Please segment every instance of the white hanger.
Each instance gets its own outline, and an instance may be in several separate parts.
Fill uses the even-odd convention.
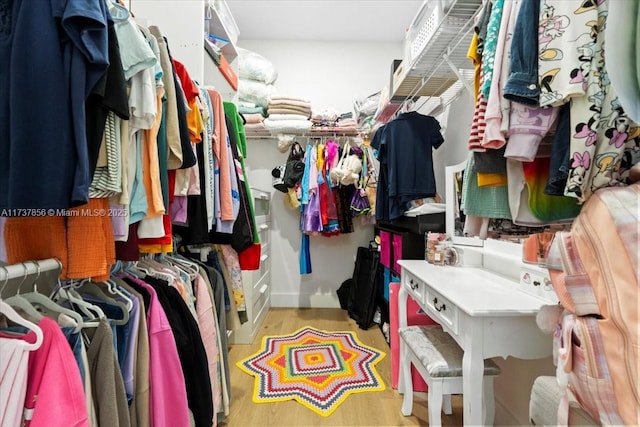
[[[15,308],[19,308],[21,310],[26,314],[38,322],[42,320],[43,316],[31,303],[22,297],[19,292],[21,287],[25,281],[28,275],[28,270],[27,266],[23,263],[20,264],[24,267],[24,276],[21,282],[18,286],[16,295],[10,297],[5,299],[6,304],[8,304]]]
[[[0,299],[0,313],[1,313],[10,320],[15,323],[25,327],[32,331],[36,334],[36,341],[32,344],[26,344],[26,348],[30,351],[38,349],[42,343],[44,338],[43,333],[40,327],[29,321],[23,318],[8,304]]]
[[[144,259],[138,262],[138,268],[140,268],[141,264],[148,269],[147,273],[152,277],[163,279],[169,283],[169,285],[173,284],[176,279],[177,278],[171,274],[179,274],[176,272],[162,271],[161,268],[163,269],[167,267],[162,265],[153,260],[149,259],[145,260]],[[153,264],[159,264],[158,266]]]
[[[60,300],[67,301],[80,310],[89,320],[83,321],[83,327],[98,327],[100,319],[106,319],[106,316],[103,311],[99,307],[84,300],[81,297],[76,291],[68,287],[62,286],[55,295],[56,301]]]
[[[93,296],[111,305],[115,305],[121,309],[123,315],[122,319],[111,319],[114,325],[123,325],[127,323],[129,319],[129,311],[127,308],[126,304],[113,298],[104,291],[98,284],[93,282],[89,279],[85,279],[78,284],[74,284],[74,288]]]
[[[170,255],[165,255],[165,259],[175,264],[180,268],[185,269],[190,276],[194,279],[199,274],[200,270],[200,266],[194,262],[181,258]]]
[[[131,312],[133,307],[133,303],[128,295],[123,292],[118,284],[112,279],[108,279],[105,283],[107,284],[107,289],[111,294],[119,296],[124,300],[128,311]]]

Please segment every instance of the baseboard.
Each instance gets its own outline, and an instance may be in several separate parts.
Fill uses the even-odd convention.
[[[327,294],[305,294],[283,293],[278,293],[272,292],[270,296],[271,300],[271,307],[286,308],[340,308],[340,307],[337,295]]]
[[[532,425],[528,419],[522,420],[518,418],[516,414],[514,414],[510,407],[502,403],[499,398],[495,397],[495,409],[494,426],[523,426]]]

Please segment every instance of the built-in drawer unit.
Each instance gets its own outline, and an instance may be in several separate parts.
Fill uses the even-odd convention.
[[[242,271],[243,284],[248,321],[243,324],[239,329],[233,332],[230,338],[230,343],[243,344],[252,344],[270,308],[270,264],[271,260],[270,217],[270,192],[252,188],[251,192],[254,204],[256,224],[260,236],[261,248],[260,262],[258,270],[248,270]]]

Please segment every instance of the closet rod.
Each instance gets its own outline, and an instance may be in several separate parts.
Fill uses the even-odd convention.
[[[62,270],[62,264],[57,258],[49,258],[48,259],[28,261],[21,263],[9,265],[4,265],[0,266],[0,297],[4,296],[6,297],[15,295],[23,283],[29,280],[35,281],[45,276],[49,276],[57,280]],[[18,285],[9,287],[9,283]]]

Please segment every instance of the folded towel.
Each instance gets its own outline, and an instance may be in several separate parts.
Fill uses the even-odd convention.
[[[262,107],[257,106],[249,107],[243,106],[239,106],[237,111],[241,114],[262,114],[264,117],[266,113],[266,109]]]
[[[252,130],[266,130],[266,128],[264,124],[264,122],[258,122],[256,123],[246,123],[244,127],[245,131]]]
[[[301,114],[281,114],[275,113],[277,114],[271,114],[269,115],[269,119],[274,121],[287,120],[308,120],[308,116]]]
[[[276,94],[271,97],[272,100],[279,101],[285,100],[286,101],[290,100],[291,101],[295,101],[299,102],[310,103],[310,99],[294,96]]]
[[[266,128],[272,131],[303,131],[311,129],[311,122],[307,120],[304,121],[300,120],[285,120],[273,121],[268,118],[263,122]]]
[[[243,114],[247,124],[257,123],[261,123],[264,119],[263,115],[259,113],[253,113],[249,114]]]
[[[275,106],[282,107],[290,107],[290,106],[307,108],[311,109],[311,105],[309,102],[292,100],[274,100],[272,96],[269,102],[269,107]]]
[[[280,107],[270,107],[267,111],[269,115],[274,114],[298,114],[303,115],[308,118],[311,114],[311,110],[297,107],[282,108]]]
[[[337,125],[341,127],[344,126],[357,126],[357,122],[353,119],[346,119],[344,120],[339,120],[337,123]]]

